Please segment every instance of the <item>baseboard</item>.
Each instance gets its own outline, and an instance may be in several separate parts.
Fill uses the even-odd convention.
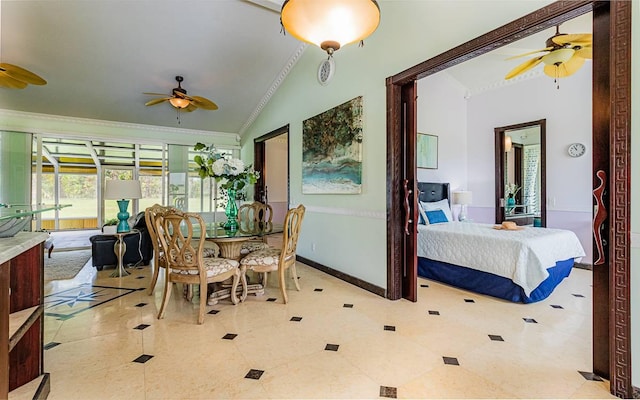
[[[633,386],[632,385],[633,390],[632,397],[634,399],[640,399],[640,388]]]
[[[592,264],[580,263],[574,263],[574,268],[583,269],[592,271],[593,269],[593,268]]]
[[[386,293],[385,289],[342,272],[326,266],[306,258],[297,255],[296,260],[301,262],[311,267],[321,271],[344,281],[363,289],[382,297],[386,297]]]

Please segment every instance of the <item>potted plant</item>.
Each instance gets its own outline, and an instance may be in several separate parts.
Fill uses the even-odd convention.
[[[105,234],[115,234],[117,231],[117,225],[119,222],[117,218],[114,218],[107,220],[102,227],[102,232]]]

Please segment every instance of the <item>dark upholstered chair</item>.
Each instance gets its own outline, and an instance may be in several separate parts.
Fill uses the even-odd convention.
[[[125,236],[124,240],[126,247],[126,251],[123,258],[123,265],[148,265],[153,256],[153,247],[149,233],[146,224],[144,212],[140,212],[136,217],[133,224],[133,229],[140,231],[140,233]],[[111,235],[95,235],[90,238],[92,253],[92,264],[98,271],[102,270],[104,266],[117,266],[117,257],[114,250],[114,246],[116,241],[116,237]]]

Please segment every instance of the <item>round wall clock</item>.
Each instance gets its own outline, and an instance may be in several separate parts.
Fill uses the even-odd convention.
[[[335,64],[332,58],[329,58],[320,63],[318,70],[318,79],[319,83],[323,85],[327,85],[332,77],[334,73],[335,69]]]
[[[579,157],[583,155],[586,151],[586,147],[584,144],[580,143],[574,143],[569,146],[568,150],[568,154],[572,157]]]

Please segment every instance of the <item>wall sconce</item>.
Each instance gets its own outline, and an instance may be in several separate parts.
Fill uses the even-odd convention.
[[[506,135],[505,134],[504,145],[504,151],[506,152],[510,152],[512,148],[512,139],[510,136]]]

